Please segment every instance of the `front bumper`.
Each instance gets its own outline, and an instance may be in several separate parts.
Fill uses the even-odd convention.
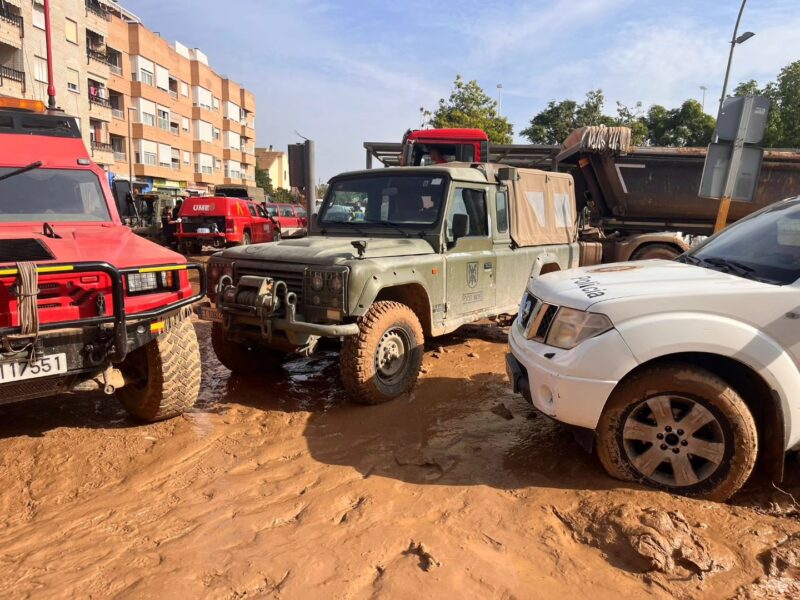
[[[173,318],[183,308],[188,306],[204,297],[207,291],[205,270],[197,263],[165,265],[153,267],[118,269],[105,262],[82,262],[67,264],[49,264],[39,267],[39,271],[46,273],[65,272],[78,274],[85,273],[105,273],[111,280],[112,311],[110,315],[93,317],[72,321],[61,321],[39,325],[40,337],[46,338],[49,332],[58,332],[72,330],[97,330],[106,332],[110,340],[103,347],[96,349],[97,356],[103,355],[99,361],[122,362],[129,352],[144,344],[137,342],[137,336],[128,335],[130,331],[138,332],[141,325]],[[193,270],[198,272],[200,287],[198,294],[167,304],[152,310],[128,314],[125,308],[125,290],[123,282],[124,276],[137,273],[182,270]],[[0,328],[0,339],[19,337],[21,329],[13,327]],[[7,276],[17,274],[14,268],[0,270],[1,275]]]
[[[507,357],[506,368],[515,392],[520,393],[539,410],[546,415],[564,423],[594,430],[607,400],[621,378],[636,366],[637,362],[617,331],[611,330],[597,337],[585,341],[571,350],[563,350],[527,339],[515,322],[509,334],[509,347],[511,354]]]

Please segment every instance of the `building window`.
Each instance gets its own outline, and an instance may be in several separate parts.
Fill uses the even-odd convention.
[[[212,97],[212,107],[214,111],[220,110],[219,109],[220,104],[219,103],[219,99],[215,97]]]
[[[189,92],[189,88],[187,83],[182,81],[180,83],[180,92],[182,96],[187,96],[188,98]]]
[[[46,83],[48,82],[47,66],[47,62],[45,58],[36,56],[34,58],[34,79],[39,82]]]
[[[188,132],[190,131],[190,122],[188,118],[186,117],[182,117],[182,127],[183,131]]]
[[[78,93],[80,91],[79,82],[79,72],[76,70],[71,68],[67,68],[67,88],[69,91]]]
[[[143,164],[147,165],[151,165],[155,166],[157,163],[157,154],[150,152],[143,152]]]
[[[45,30],[45,23],[43,2],[38,1],[40,0],[35,0],[33,3],[32,18],[32,22],[34,26],[40,29]]]
[[[170,129],[169,122],[169,113],[158,108],[158,127],[162,129],[167,131]]]
[[[150,126],[155,126],[155,115],[149,113],[143,112],[142,113],[142,123],[143,123]]]
[[[191,164],[191,156],[190,152],[186,151],[183,151],[183,162],[186,166]]]
[[[140,78],[141,82],[146,84],[153,87],[154,81],[154,73],[143,68],[140,68]]]
[[[65,18],[65,32],[66,40],[71,43],[78,44],[78,27],[77,22],[69,18]]]
[[[213,128],[212,133],[213,140],[215,140],[215,141],[220,139],[220,130],[216,128]]]

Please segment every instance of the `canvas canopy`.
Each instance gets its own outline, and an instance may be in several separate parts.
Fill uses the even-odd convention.
[[[574,183],[570,175],[529,169],[517,169],[518,179],[509,185],[512,199],[511,208],[511,237],[518,247],[568,243],[576,240],[576,216]]]

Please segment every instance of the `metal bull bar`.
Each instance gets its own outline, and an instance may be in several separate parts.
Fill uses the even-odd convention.
[[[198,272],[200,280],[200,292],[192,296],[149,311],[133,313],[129,316],[138,321],[159,317],[165,313],[178,309],[193,303],[205,296],[207,287],[205,271],[199,263],[176,264],[119,269],[105,262],[78,262],[67,264],[55,264],[37,265],[37,273],[42,274],[83,273],[105,273],[111,280],[113,314],[68,321],[40,324],[39,331],[44,331],[75,327],[113,323],[114,351],[110,358],[114,362],[121,362],[127,355],[127,326],[128,316],[125,310],[125,290],[123,279],[125,275],[142,273],[170,271],[193,270]],[[0,328],[0,337],[11,335],[20,335],[20,327]],[[0,277],[16,276],[19,271],[15,268],[0,268]]]

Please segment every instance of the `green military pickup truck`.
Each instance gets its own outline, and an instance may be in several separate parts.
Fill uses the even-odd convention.
[[[599,245],[577,243],[574,184],[570,175],[489,164],[450,163],[424,167],[402,167],[346,173],[333,178],[310,237],[228,249],[214,255],[208,264],[209,295],[216,306],[200,309],[200,316],[213,321],[212,343],[219,360],[234,372],[258,371],[290,352],[312,353],[321,337],[341,338],[341,380],[351,399],[366,404],[381,403],[411,391],[419,375],[425,338],[440,336],[479,319],[515,314],[529,277],[579,264],[599,261]]]

